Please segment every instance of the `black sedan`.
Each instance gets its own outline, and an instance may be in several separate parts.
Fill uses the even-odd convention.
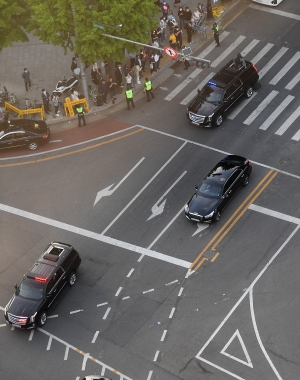
[[[0,149],[21,146],[27,146],[31,150],[35,150],[41,145],[49,142],[50,138],[50,131],[45,121],[41,120],[19,119],[14,120],[6,121],[0,123]]]
[[[247,186],[249,182],[249,178],[252,170],[252,163],[247,159],[237,155],[228,155],[217,164],[209,173],[201,184],[200,186],[195,185],[196,192],[187,203],[185,207],[185,214],[188,220],[198,222],[214,222],[219,220],[222,211],[241,187]]]

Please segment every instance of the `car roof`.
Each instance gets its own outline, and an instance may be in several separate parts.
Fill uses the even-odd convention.
[[[47,126],[46,122],[42,120],[24,119],[16,119],[8,121],[4,121],[0,123],[0,131],[4,133],[12,132],[17,131],[28,131],[37,133],[42,132],[42,133],[47,130]]]
[[[206,179],[213,179],[214,182],[221,183],[225,183],[226,181],[237,168],[242,166],[246,164],[247,160],[247,159],[241,156],[235,155],[228,155],[217,164],[209,173],[206,177]]]
[[[246,70],[251,66],[252,66],[251,62],[245,60],[246,64],[246,68],[242,67],[238,69],[234,65],[232,60],[231,60],[217,73],[209,80],[207,84],[223,88],[227,87],[234,79],[238,78],[240,74]]]

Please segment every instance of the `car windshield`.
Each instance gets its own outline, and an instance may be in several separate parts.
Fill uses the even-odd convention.
[[[197,194],[208,198],[220,198],[222,193],[222,185],[211,181],[204,181],[200,186],[197,191]]]
[[[45,284],[34,280],[33,279],[30,283],[22,281],[15,294],[21,297],[33,300],[41,300],[43,297]]]
[[[199,98],[204,101],[208,102],[213,103],[221,102],[223,97],[224,92],[225,91],[215,86],[210,85],[206,84],[199,92],[198,90],[198,98]]]

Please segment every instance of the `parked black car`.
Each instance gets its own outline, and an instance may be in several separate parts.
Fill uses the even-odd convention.
[[[81,259],[77,251],[70,245],[64,243],[52,242],[45,250],[41,256],[27,274],[23,278],[19,286],[15,285],[16,291],[15,293],[5,308],[4,313],[7,324],[17,327],[27,329],[35,328],[37,325],[42,326],[46,323],[47,317],[47,311],[66,284],[73,286],[76,281],[76,272],[81,262]]]
[[[199,222],[204,222],[219,221],[222,211],[241,187],[248,185],[250,175],[252,171],[252,163],[247,159],[237,155],[228,155],[223,159],[212,169],[199,186],[195,185],[196,192],[187,203],[185,207],[185,214],[188,220]]]
[[[27,146],[31,150],[35,150],[41,145],[49,142],[50,138],[50,131],[45,121],[41,120],[21,119],[14,119],[16,120],[4,121],[0,123],[0,149],[21,146]]]
[[[258,71],[256,67],[249,61],[245,61],[246,67],[242,65],[238,68],[234,65],[232,60],[208,81],[200,91],[198,88],[198,95],[192,100],[187,109],[186,115],[189,121],[196,125],[205,127],[218,126],[222,124],[224,116],[231,107],[240,97],[245,96],[249,99],[253,94],[253,87],[259,78]]]

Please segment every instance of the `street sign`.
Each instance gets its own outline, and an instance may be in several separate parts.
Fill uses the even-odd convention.
[[[177,58],[178,54],[175,49],[172,48],[168,46],[164,47],[164,52],[170,57],[174,59]]]

